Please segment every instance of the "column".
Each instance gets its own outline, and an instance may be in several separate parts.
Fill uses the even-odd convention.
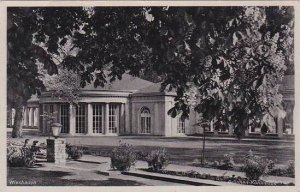
[[[249,136],[250,128],[250,126],[247,127],[249,128],[245,130],[245,135],[246,137]]]
[[[131,112],[130,119],[131,117],[130,122],[131,122],[130,127],[130,134],[138,134],[139,132],[139,127],[137,119],[139,116],[140,111],[136,109],[136,105],[137,104],[133,103],[131,104],[131,108],[130,112],[131,110],[130,114]]]
[[[214,126],[215,120],[214,118],[212,121],[211,119],[210,126],[210,130],[214,132],[214,135],[218,135],[218,130],[215,130]]]
[[[25,106],[24,111],[23,120],[24,118],[23,123],[23,125],[25,126],[29,125],[27,123],[27,112],[28,114],[27,109]]]
[[[119,113],[119,135],[123,135],[125,132],[125,104],[123,103],[121,103]]]
[[[104,134],[107,134],[105,135],[109,134],[109,103],[105,103],[105,130]]]
[[[171,126],[172,128],[171,116],[168,115],[168,112],[171,107],[171,103],[168,101],[166,101],[165,104],[165,115],[164,113],[165,119],[165,127],[164,125],[165,129],[164,136],[171,136]],[[161,120],[159,119],[161,118],[157,119],[157,120]]]
[[[35,126],[37,126],[39,130],[39,125],[40,112],[38,111],[40,111],[38,107],[35,109],[36,115],[36,121]]]
[[[30,122],[31,118],[31,108],[28,108],[27,111],[27,126],[30,127],[31,125],[31,120]]]
[[[130,132],[129,128],[131,127],[130,124],[130,114],[129,107],[129,103],[125,103],[125,117],[124,132],[125,134],[129,134]]]
[[[70,104],[69,116],[70,120],[70,129],[69,133],[70,135],[74,135],[75,134],[76,118],[76,107],[74,105]]]
[[[31,124],[30,122],[31,127],[34,127],[34,108],[30,108],[30,112],[31,116],[30,120]]]
[[[283,119],[279,117],[277,119],[277,131],[278,137],[283,137]]]
[[[46,133],[47,131],[47,122],[45,117],[42,117],[42,133]],[[44,113],[48,112],[46,110],[46,105],[44,104],[42,104],[42,109],[43,113]]]
[[[154,103],[154,112],[152,112],[153,116],[154,117],[152,117],[154,121],[153,125],[151,125],[153,130],[153,134],[155,135],[159,135],[164,134],[160,132],[162,131],[161,128],[161,118],[159,118],[161,115],[159,109],[159,103]]]
[[[228,133],[229,135],[233,135],[234,131],[234,128],[232,124],[229,124]],[[246,131],[245,129],[245,133],[246,135]]]
[[[87,107],[88,111],[87,109],[87,115],[88,125],[87,134],[91,135],[92,133],[93,135],[93,105],[90,103],[86,104],[88,105]]]

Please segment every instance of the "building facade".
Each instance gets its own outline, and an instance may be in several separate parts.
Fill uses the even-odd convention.
[[[52,96],[51,92],[45,92],[38,98],[33,98],[28,101],[27,107],[24,111],[24,126],[29,127],[38,128],[41,133],[47,135],[51,133],[49,122],[41,115],[45,113],[54,115],[54,121],[62,124],[61,134],[64,135],[78,136],[82,135],[99,136],[136,135],[154,135],[172,137],[201,134],[205,131],[207,135],[218,136],[233,136],[233,130],[229,127],[223,130],[215,131],[213,121],[206,129],[196,124],[201,117],[197,114],[192,112],[189,119],[182,121],[179,117],[173,118],[167,114],[169,109],[174,105],[175,92],[160,92],[160,85],[125,74],[121,80],[117,80],[103,87],[94,88],[91,84],[81,90],[81,98],[78,105],[71,105],[59,99]],[[281,137],[293,135],[293,119],[294,97],[294,76],[286,76],[281,86],[280,90],[283,95],[285,108],[287,113],[285,119],[276,119],[276,128],[270,129],[264,137]],[[261,137],[260,127],[249,127],[245,134],[248,137]]]

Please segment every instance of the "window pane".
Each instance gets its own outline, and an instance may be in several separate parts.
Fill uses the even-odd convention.
[[[103,133],[104,125],[103,107],[103,104],[93,104],[93,133]]]
[[[61,133],[69,133],[69,105],[67,104],[61,104],[60,107],[60,122],[62,125]]]
[[[87,121],[86,116],[86,108],[85,110],[86,105],[84,104],[79,104],[76,108],[76,133],[86,133],[86,125]]]

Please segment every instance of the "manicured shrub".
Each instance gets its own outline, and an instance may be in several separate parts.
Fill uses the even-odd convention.
[[[268,175],[278,176],[291,177],[295,177],[295,172],[294,161],[289,161],[289,163],[286,167],[278,168],[274,168],[269,170]]]
[[[116,169],[120,171],[128,171],[134,164],[135,166],[136,159],[136,155],[134,151],[132,146],[128,144],[124,143],[120,143],[120,145],[112,150],[111,155],[111,168]]]
[[[251,152],[245,157],[244,162],[244,164],[242,168],[242,169],[245,173],[246,177],[251,180],[259,180],[260,177],[267,174],[268,170],[269,161],[258,156],[252,154],[252,152]]]
[[[137,160],[141,160],[146,161],[147,159],[148,153],[143,151],[139,151],[141,150],[137,151],[136,152],[136,156]]]
[[[222,162],[218,167],[218,168],[226,170],[232,170],[234,168],[235,164],[233,157],[234,155],[231,153],[227,154],[226,155],[225,153],[224,158]]]
[[[23,145],[19,143],[14,143],[12,142],[7,144],[7,164],[8,166],[17,167],[25,167],[23,166],[29,167],[33,167],[36,163],[36,154],[39,150],[40,149],[36,146],[37,142],[38,141],[34,141],[33,145],[29,145],[28,143],[29,141],[30,140],[26,139],[24,144]]]
[[[147,159],[149,169],[150,169],[154,171],[158,171],[162,169],[166,166],[167,166],[168,162],[168,157],[166,153],[166,151],[163,147],[163,149],[155,150],[151,151],[149,155],[146,157],[146,161]]]
[[[287,173],[286,176],[295,177],[295,165],[294,161],[289,161],[289,164],[286,170]]]
[[[66,152],[68,156],[68,159],[72,159],[76,160],[82,158],[83,154],[83,148],[79,146],[73,146],[69,144],[66,144]]]

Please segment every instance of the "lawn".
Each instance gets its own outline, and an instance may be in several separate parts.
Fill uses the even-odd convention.
[[[208,140],[206,143],[206,161],[213,162],[222,160],[224,155],[230,153],[234,153],[234,159],[236,163],[242,163],[246,154],[251,150],[253,154],[273,160],[276,164],[287,165],[290,160],[294,161],[295,156],[294,149],[294,142],[270,141],[247,141],[247,140],[239,142],[236,140]],[[157,149],[163,146],[167,151],[171,163],[183,165],[189,165],[201,158],[202,142],[200,138],[180,138],[176,139],[172,138],[161,139],[145,138],[146,139],[138,138],[128,138],[124,137],[120,140],[127,143],[132,144],[134,149],[139,152],[147,153],[154,149]],[[90,138],[89,140],[84,138],[76,138],[67,138],[67,140],[73,144],[85,146],[88,154],[96,155],[109,156],[110,152],[119,143],[115,142],[116,138],[110,138],[110,142],[105,138]],[[90,140],[97,140],[93,142]]]

